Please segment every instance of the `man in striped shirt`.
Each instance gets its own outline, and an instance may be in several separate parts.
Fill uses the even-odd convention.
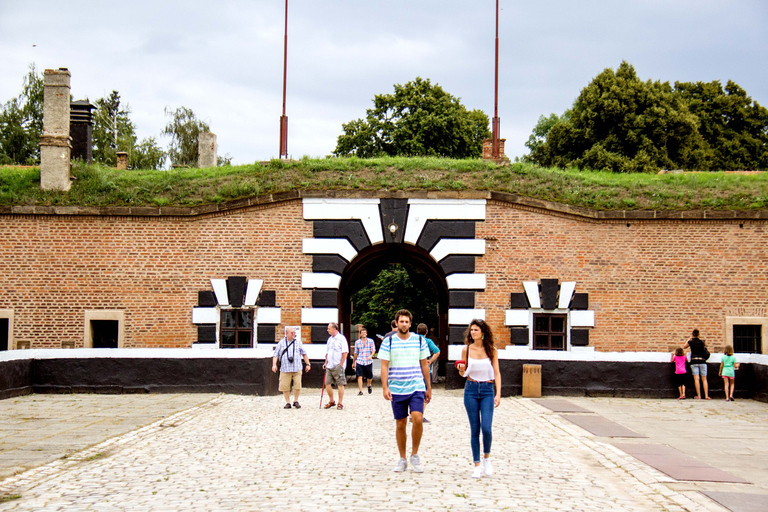
[[[394,471],[401,472],[407,468],[406,450],[408,414],[410,409],[412,424],[412,452],[410,460],[413,472],[423,472],[418,452],[423,430],[423,406],[431,400],[431,385],[427,360],[429,356],[429,349],[423,337],[409,331],[412,320],[412,314],[405,309],[396,312],[397,332],[383,340],[378,353],[381,361],[381,377],[384,398],[392,402],[393,415],[396,421],[396,439],[400,457]]]

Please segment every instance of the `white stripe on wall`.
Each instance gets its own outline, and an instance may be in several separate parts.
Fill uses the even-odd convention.
[[[302,240],[302,252],[305,254],[337,254],[347,261],[351,261],[357,256],[357,252],[347,238],[312,238]]]
[[[281,308],[277,307],[259,307],[256,311],[256,320],[255,320],[257,324],[279,324],[281,321]]]
[[[302,273],[301,280],[301,285],[303,289],[322,288],[333,288],[337,289],[339,288],[341,276],[334,273]]]
[[[301,324],[325,324],[333,322],[338,322],[338,308],[302,308],[301,315]]]
[[[211,284],[214,290],[218,305],[223,306],[229,305],[228,292],[227,293],[226,280],[224,279],[211,279]]]
[[[535,281],[524,281],[523,284],[529,303],[529,304],[532,309],[536,309],[541,308],[541,304],[540,299],[538,283]]]
[[[303,216],[305,220],[360,220],[372,244],[383,242],[383,233],[379,208],[380,199],[345,199],[323,198],[304,198],[303,203]]]
[[[443,238],[438,242],[429,254],[438,262],[448,255],[457,254],[484,255],[486,245],[484,239],[451,239]]]
[[[255,305],[263,285],[263,279],[248,279],[245,300],[244,305],[249,306],[253,306]]]
[[[480,290],[484,290],[486,286],[486,274],[454,273],[446,277],[447,285],[449,289],[461,289]]]
[[[468,325],[472,320],[477,319],[485,320],[485,309],[466,309],[454,308],[448,310],[448,323],[451,325]]]
[[[570,323],[571,327],[594,327],[595,321],[594,311],[570,310]]]
[[[560,309],[568,309],[572,297],[576,286],[576,282],[563,282],[560,286],[560,291],[558,307]]]
[[[486,199],[475,200],[469,199],[464,200],[452,199],[437,200],[429,199],[408,199],[409,208],[404,241],[415,245],[428,220],[485,220],[485,213]]]
[[[505,311],[505,326],[529,326],[530,315],[528,309],[513,309]]]
[[[193,307],[192,316],[192,324],[213,324],[218,323],[218,315],[217,308],[213,307]]]

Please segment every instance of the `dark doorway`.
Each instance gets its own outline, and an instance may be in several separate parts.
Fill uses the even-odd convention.
[[[447,359],[448,309],[448,290],[444,272],[426,250],[414,245],[403,243],[389,243],[370,246],[361,251],[355,259],[347,265],[342,274],[339,292],[339,318],[343,334],[351,340],[352,295],[368,285],[386,268],[391,268],[396,264],[404,266],[417,286],[428,288],[428,295],[436,307],[434,320],[422,319],[413,319],[417,322],[432,322],[430,328],[434,327],[437,335],[437,343],[441,351],[441,360]],[[375,334],[386,334],[369,331],[369,336],[374,337]],[[415,324],[411,330],[416,331]]]
[[[92,343],[93,348],[118,348],[118,343],[119,321],[115,320],[91,320],[91,326],[93,345]]]
[[[0,318],[0,351],[5,351],[9,350],[9,340],[10,336],[9,331],[9,318]]]

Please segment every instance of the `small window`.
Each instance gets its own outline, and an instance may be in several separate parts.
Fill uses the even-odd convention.
[[[762,353],[761,335],[762,333],[762,325],[756,324],[758,325],[733,325],[733,347],[735,352],[742,353]]]
[[[91,320],[92,343],[93,348],[118,348],[119,321],[115,320]]]
[[[566,350],[566,315],[534,314],[534,344],[533,348],[536,350]]]
[[[220,330],[221,334],[220,344],[221,348],[252,348],[253,328],[253,310],[247,309],[234,309],[230,310],[223,310],[221,313],[221,326]]]

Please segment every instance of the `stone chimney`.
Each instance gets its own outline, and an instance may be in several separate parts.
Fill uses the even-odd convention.
[[[71,143],[70,138],[70,72],[64,67],[57,70],[48,69],[44,70],[44,118],[43,132],[40,143],[41,159],[41,188],[45,190],[55,190],[68,191],[71,185],[70,176]]]
[[[217,153],[216,134],[209,132],[202,132],[199,134],[198,149],[198,168],[202,168],[215,167],[217,164]]]

